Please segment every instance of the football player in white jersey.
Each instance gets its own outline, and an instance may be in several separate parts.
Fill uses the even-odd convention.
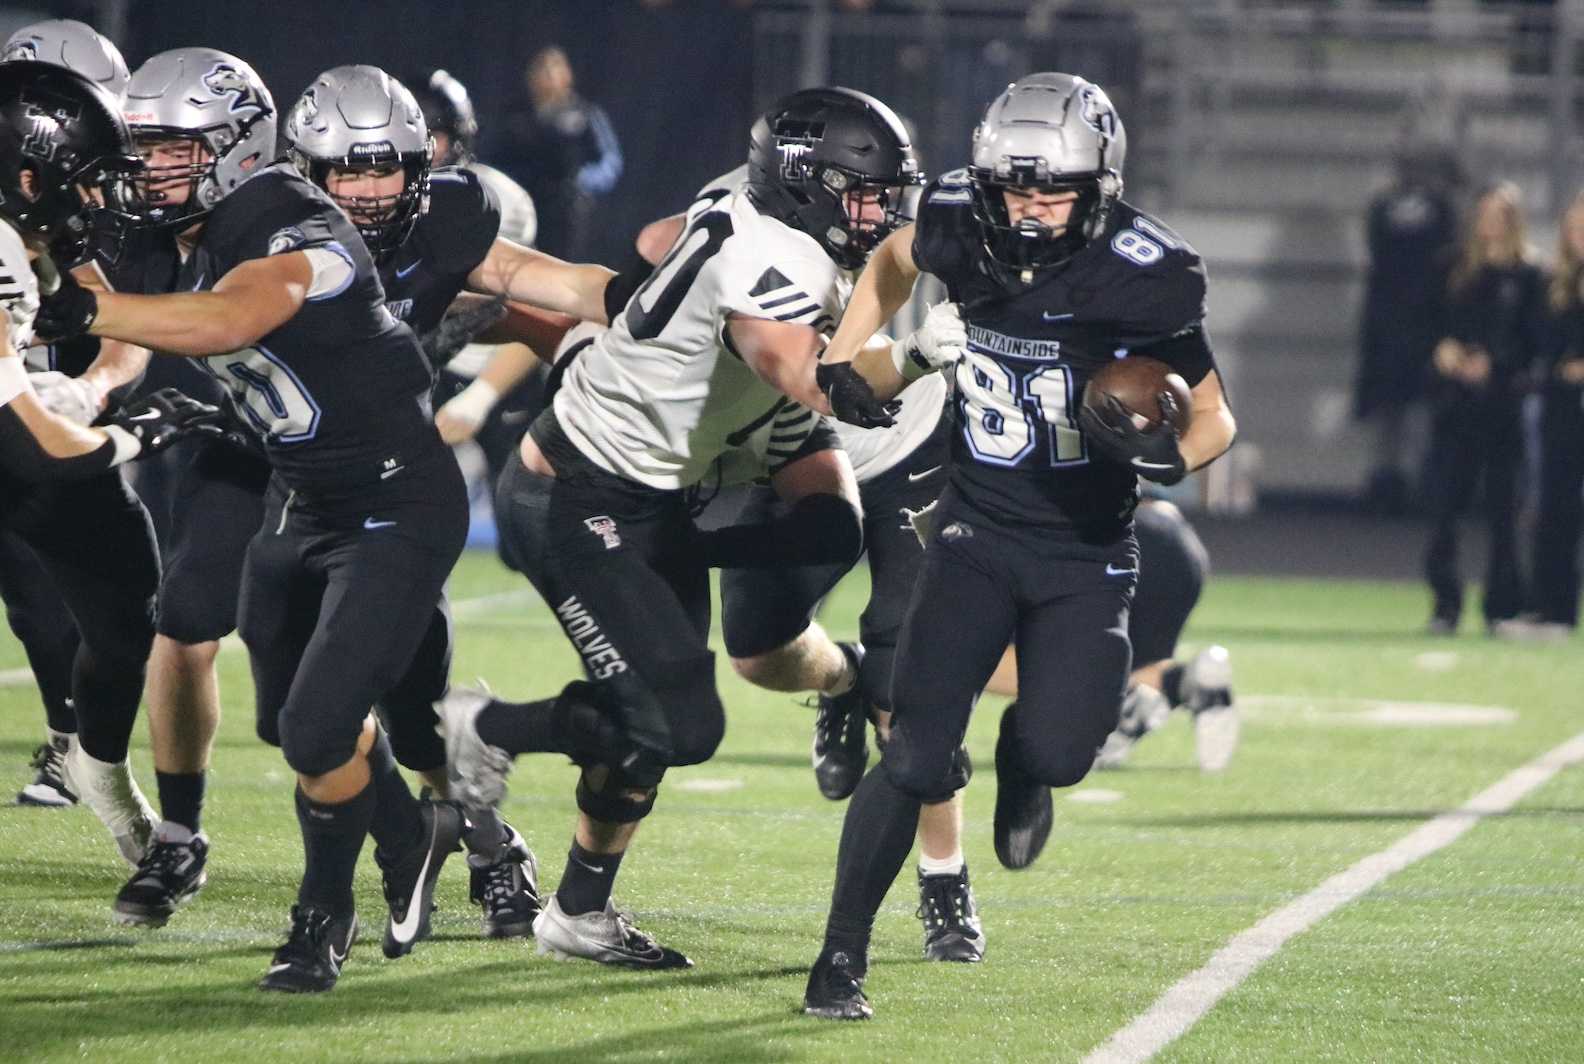
[[[632,925],[610,902],[614,876],[638,823],[651,809],[664,768],[707,761],[720,741],[725,722],[708,645],[709,569],[853,562],[863,546],[857,487],[845,454],[832,448],[818,411],[828,408],[815,380],[818,353],[850,290],[850,274],[900,221],[904,189],[918,181],[917,166],[902,123],[883,103],[849,89],[811,89],[788,96],[753,127],[751,155],[772,161],[777,178],[699,201],[689,211],[681,238],[600,339],[567,367],[551,408],[536,421],[498,487],[497,510],[508,549],[557,614],[593,682],[574,681],[556,697],[518,705],[458,691],[441,707],[453,772],[471,802],[498,802],[513,756],[529,752],[566,752],[584,767],[578,789],[579,821],[561,886],[534,925],[540,951],[653,969],[689,963]],[[765,460],[786,509],[770,522],[703,532],[692,523],[692,489],[708,482],[722,457],[768,427]]]
[[[153,594],[158,578],[158,560],[147,513],[112,469],[132,458],[161,449],[186,433],[220,433],[218,411],[173,392],[157,393],[116,413],[104,429],[88,428],[50,412],[36,395],[18,353],[31,343],[42,277],[48,289],[61,282],[55,263],[79,261],[95,209],[120,210],[130,198],[130,175],[139,166],[116,101],[89,79],[58,65],[20,60],[0,64],[0,300],[8,320],[0,338],[0,531],[15,535],[36,553],[76,621],[81,634],[70,685],[78,727],[62,760],[63,783],[102,818],[128,862],[140,860],[152,829],[152,813],[131,776],[126,755],[153,633]]]

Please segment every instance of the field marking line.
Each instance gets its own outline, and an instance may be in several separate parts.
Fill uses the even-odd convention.
[[[531,587],[456,600],[451,603],[453,619],[463,620],[479,616],[503,607],[530,603],[538,599],[537,594]],[[0,670],[0,688],[32,685],[34,678],[30,668]],[[234,633],[221,639],[221,651],[235,651],[245,649],[239,637]]]
[[[1220,1001],[1290,940],[1344,905],[1354,901],[1396,873],[1451,844],[1486,816],[1504,813],[1564,769],[1584,761],[1584,734],[1580,734],[1515,770],[1452,811],[1434,817],[1386,849],[1366,857],[1232,938],[1202,967],[1175,983],[1146,1011],[1085,1057],[1084,1064],[1142,1064],[1188,1031]]]

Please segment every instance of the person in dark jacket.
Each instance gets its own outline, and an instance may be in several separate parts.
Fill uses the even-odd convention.
[[[1490,532],[1490,551],[1484,580],[1483,615],[1493,634],[1517,615],[1524,600],[1516,539],[1516,515],[1524,447],[1521,404],[1532,381],[1533,364],[1543,348],[1545,280],[1528,247],[1520,190],[1508,181],[1487,188],[1478,198],[1448,278],[1441,334],[1433,355],[1431,458],[1426,480],[1434,526],[1424,562],[1434,601],[1430,632],[1443,635],[1455,632],[1462,608],[1462,586],[1457,557],[1457,525],[1483,475]]]
[[[1410,493],[1405,458],[1407,411],[1423,400],[1433,347],[1440,336],[1440,309],[1448,262],[1457,240],[1457,165],[1444,151],[1413,149],[1398,157],[1396,181],[1371,202],[1367,219],[1369,263],[1361,321],[1360,354],[1354,389],[1356,417],[1371,426],[1373,464],[1365,489],[1365,500],[1381,511],[1398,512],[1405,508]]]
[[[501,156],[502,168],[527,188],[539,210],[538,246],[550,254],[560,256],[577,255],[586,250],[596,200],[612,191],[624,165],[617,137],[604,110],[575,93],[573,73],[565,51],[553,44],[537,52],[526,67],[525,76],[531,100],[531,108],[512,117],[509,151]]]
[[[1540,638],[1565,638],[1577,626],[1579,607],[1578,543],[1584,520],[1584,359],[1584,196],[1583,192],[1572,201],[1561,221],[1556,266],[1547,293],[1551,329],[1542,369],[1542,395],[1539,511],[1533,542],[1534,590],[1531,600],[1537,616],[1530,634]]]

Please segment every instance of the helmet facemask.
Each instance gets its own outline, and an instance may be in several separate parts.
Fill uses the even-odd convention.
[[[162,227],[195,222],[201,219],[213,205],[204,201],[210,198],[209,190],[217,190],[215,175],[217,156],[211,137],[215,131],[195,131],[155,126],[134,126],[133,134],[145,161],[137,180],[142,222],[146,226]],[[191,161],[151,165],[149,158],[153,145],[180,142],[188,145]],[[186,198],[176,203],[171,191],[185,183],[187,191]]]
[[[1005,173],[974,167],[970,169],[973,215],[979,224],[986,252],[997,265],[1021,272],[1047,269],[1066,262],[1106,228],[1117,193],[1108,190],[1120,188],[1120,180],[1110,173],[1036,179],[1034,175],[1013,170]],[[1036,219],[1026,217],[1013,224],[1004,194],[1009,189],[1048,194],[1076,193],[1066,224],[1056,230]]]
[[[790,187],[793,196],[805,200],[805,207],[797,212],[808,224],[806,228],[839,266],[850,271],[861,268],[878,245],[891,233],[911,219],[907,213],[910,200],[906,194],[909,186],[918,183],[916,174],[901,174],[878,178],[839,166],[817,163],[810,166],[807,179]],[[871,204],[878,208],[879,218],[865,217],[866,207]],[[821,221],[826,223],[823,229],[816,228]]]
[[[378,265],[387,262],[410,236],[420,217],[428,211],[430,180],[429,151],[324,159],[310,157],[293,147],[287,154],[303,175],[327,193],[358,230]],[[360,196],[342,195],[331,190],[332,170],[348,173],[399,168],[403,176],[401,189],[390,196]]]

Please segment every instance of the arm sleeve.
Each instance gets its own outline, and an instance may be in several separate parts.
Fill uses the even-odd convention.
[[[83,479],[104,472],[116,464],[117,446],[112,438],[92,452],[67,458],[52,457],[45,451],[8,400],[0,408],[0,471],[24,483],[39,483],[45,481]]]

